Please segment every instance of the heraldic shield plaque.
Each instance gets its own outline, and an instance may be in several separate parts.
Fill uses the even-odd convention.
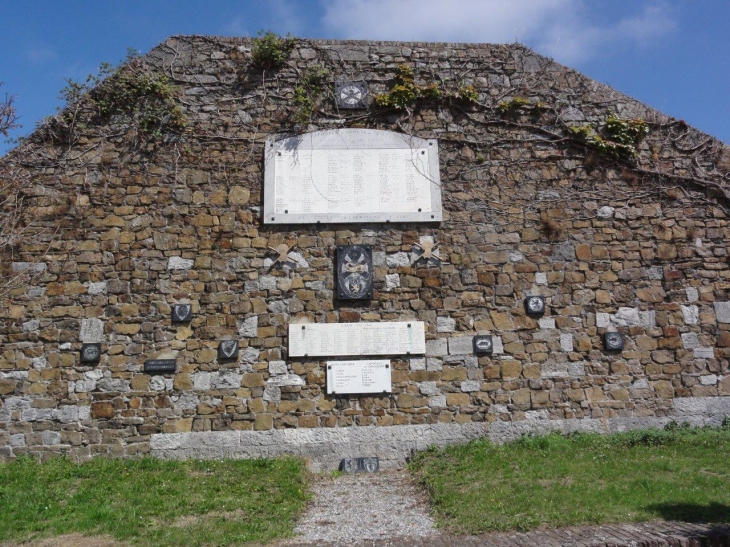
[[[372,249],[370,245],[351,245],[347,246],[338,246],[336,259],[337,263],[337,298],[341,300],[364,300],[372,298],[373,277],[372,254]]]

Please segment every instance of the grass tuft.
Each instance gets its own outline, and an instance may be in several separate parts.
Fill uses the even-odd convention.
[[[491,531],[518,530],[524,531],[544,526],[559,527],[564,526],[673,519],[694,522],[730,522],[730,428],[692,428],[671,424],[664,430],[651,429],[604,436],[580,433],[568,435],[553,434],[539,437],[529,436],[505,445],[495,445],[485,440],[443,449],[431,449],[417,455],[409,466],[430,495],[438,525],[454,533],[475,534]]]
[[[176,462],[151,459],[125,460],[100,458],[78,465],[65,458],[58,458],[42,463],[30,458],[20,458],[15,462],[0,465],[0,504],[3,514],[0,524],[0,540],[26,540],[72,533],[89,535],[108,534],[119,540],[129,540],[139,545],[172,546],[224,545],[268,541],[291,536],[295,519],[303,509],[308,498],[304,464],[300,459],[201,461]]]

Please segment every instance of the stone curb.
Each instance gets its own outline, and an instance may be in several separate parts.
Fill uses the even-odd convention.
[[[419,538],[395,537],[384,540],[363,540],[348,543],[349,547],[490,547],[705,547],[721,547],[730,546],[730,524],[700,524],[670,521],[654,523],[620,524],[590,527],[577,527],[548,530],[539,530],[523,533],[518,532],[492,533],[475,536],[454,536],[443,534]],[[295,539],[279,544],[289,547],[334,547],[342,544],[335,542],[309,542],[297,543]]]

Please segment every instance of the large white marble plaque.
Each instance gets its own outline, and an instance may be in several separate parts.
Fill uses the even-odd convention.
[[[320,356],[371,355],[400,355],[425,353],[425,326],[423,321],[407,321],[403,322],[333,323],[289,324],[289,357]]]
[[[392,392],[390,360],[355,360],[351,361],[327,361],[327,394],[354,394],[377,393],[387,393]]]
[[[266,142],[264,193],[264,224],[371,222],[442,221],[441,191],[438,158],[438,142],[388,131],[365,129],[338,129],[315,132],[278,140],[270,140]]]

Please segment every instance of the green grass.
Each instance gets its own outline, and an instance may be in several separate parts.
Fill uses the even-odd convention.
[[[578,434],[565,437],[557,434],[540,437],[526,437],[509,444],[498,446],[482,440],[442,450],[432,449],[416,456],[409,466],[430,494],[438,525],[452,532],[473,534],[500,530],[529,530],[545,525],[557,527],[584,524],[645,521],[667,519],[701,522],[730,522],[730,427],[693,429],[675,426],[664,430],[637,431],[609,436]]]
[[[204,461],[173,462],[150,459],[134,460],[98,459],[79,465],[62,457],[41,463],[29,458],[21,458],[14,462],[0,465],[0,540],[24,540],[76,532],[89,535],[105,534],[143,546],[192,546],[225,545],[266,541],[291,536],[295,519],[303,509],[308,498],[304,463],[299,459]]]

